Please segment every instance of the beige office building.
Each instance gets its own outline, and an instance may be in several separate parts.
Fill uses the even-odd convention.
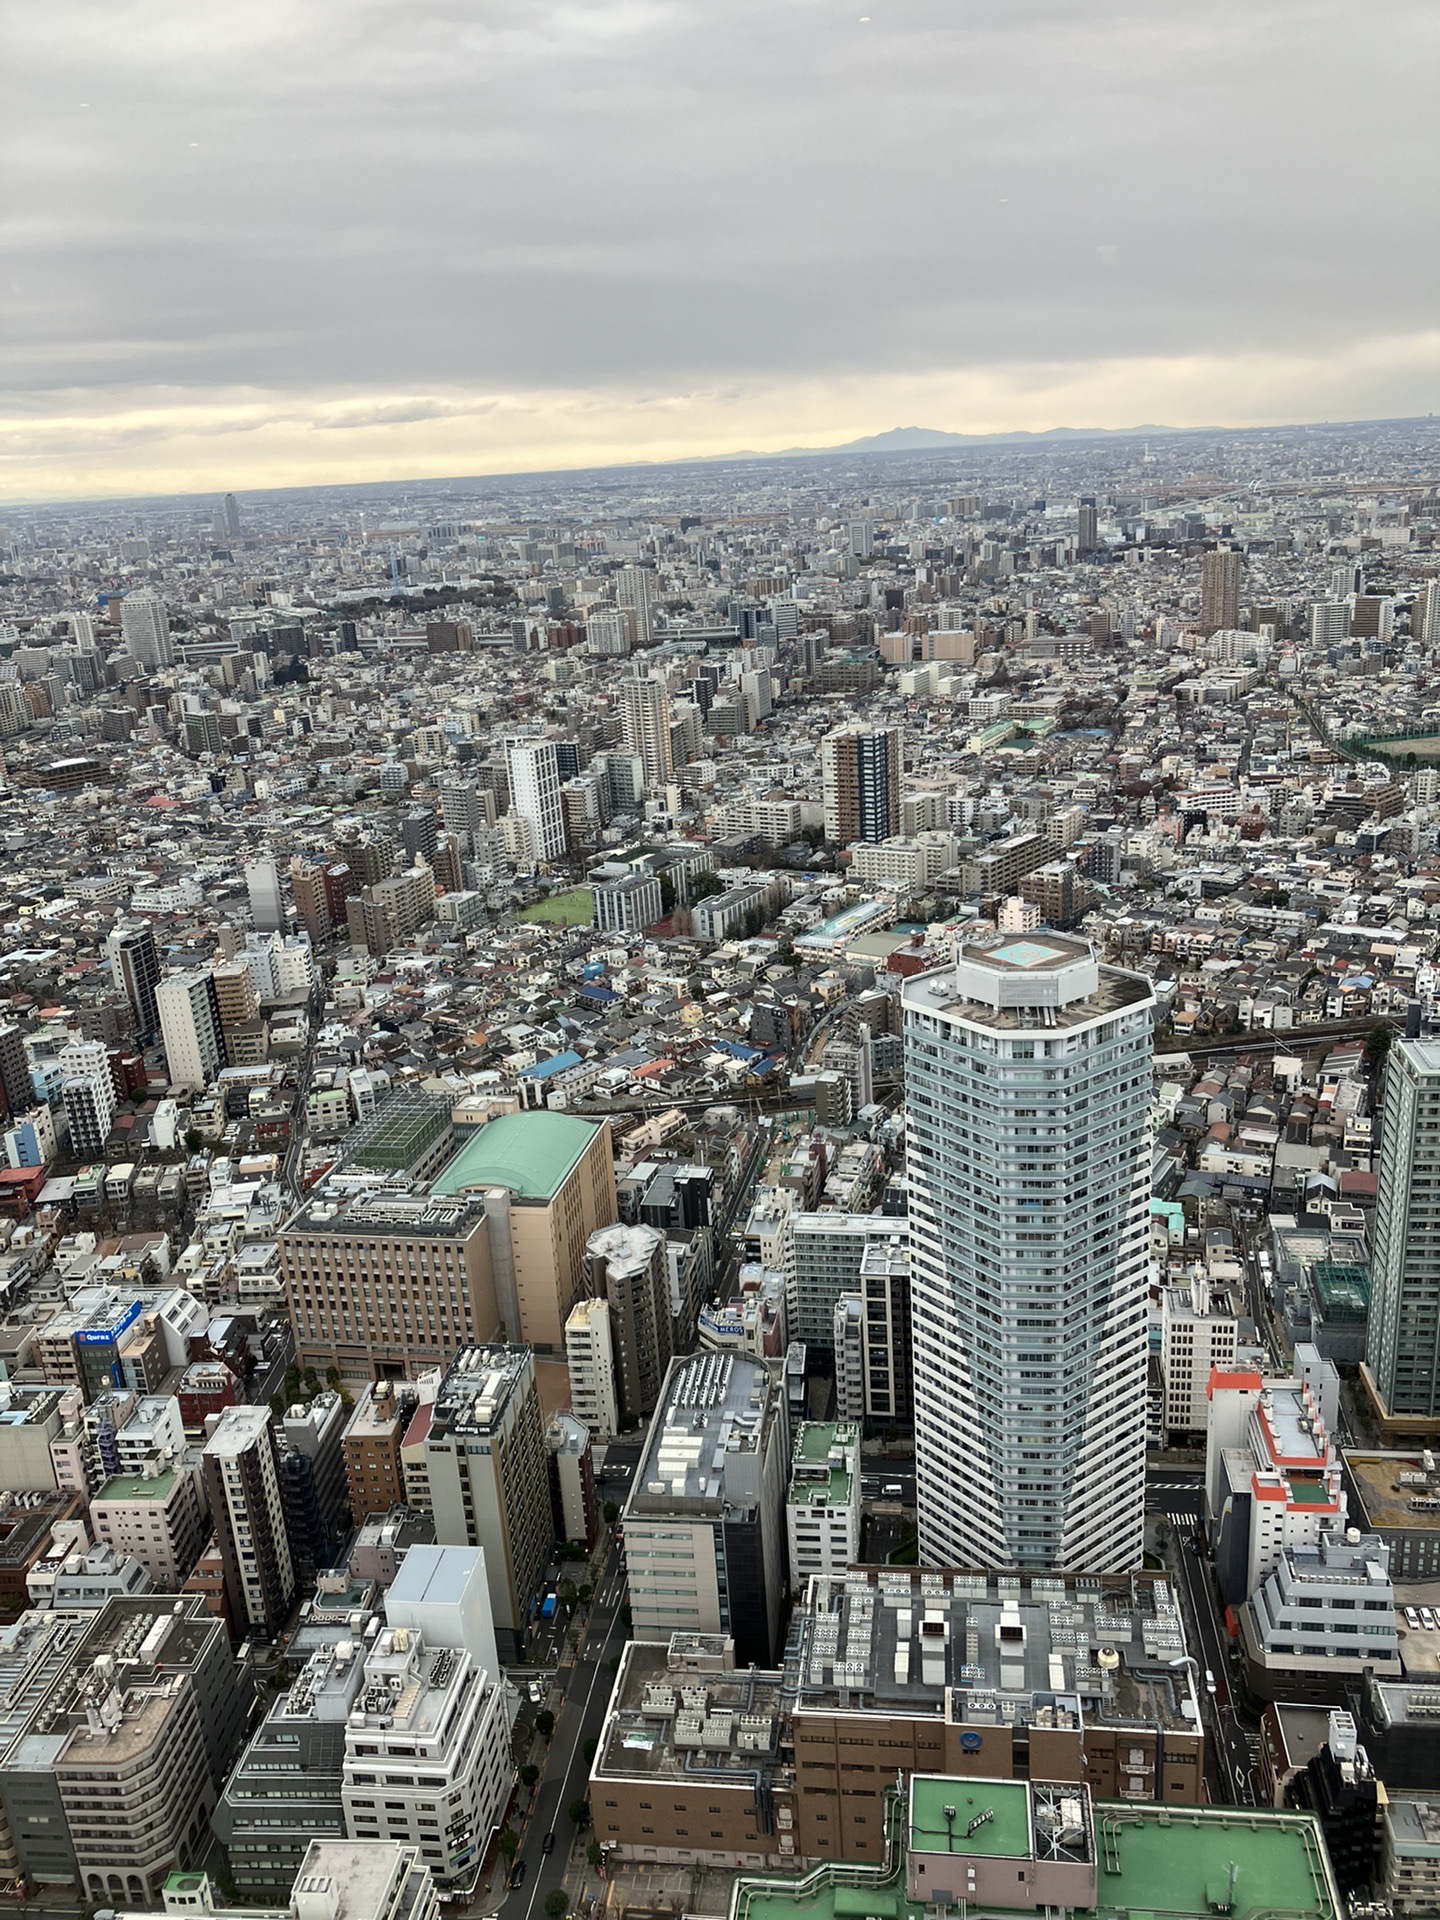
[[[499,1323],[491,1255],[491,1229],[483,1202],[465,1197],[383,1194],[340,1200],[324,1194],[310,1201],[280,1235],[281,1265],[300,1366],[334,1367],[351,1380],[413,1377],[418,1369],[446,1364],[459,1349],[494,1338]]]
[[[490,1221],[495,1306],[506,1337],[548,1354],[565,1352],[565,1321],[583,1291],[586,1245],[592,1233],[617,1219],[616,1192],[608,1125],[541,1108],[497,1117],[478,1131],[433,1183],[432,1195],[481,1201]]]

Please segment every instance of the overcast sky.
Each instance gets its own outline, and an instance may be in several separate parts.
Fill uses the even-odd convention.
[[[1437,94],[1440,9],[1430,0],[376,0],[0,0],[0,499],[500,471],[837,441],[902,424],[975,431],[1052,425],[1227,424],[1430,412],[1440,387]]]

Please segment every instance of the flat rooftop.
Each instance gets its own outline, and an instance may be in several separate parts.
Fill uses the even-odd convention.
[[[463,1198],[376,1192],[341,1197],[321,1191],[282,1232],[283,1239],[306,1233],[361,1236],[374,1239],[401,1238],[411,1235],[433,1239],[439,1237],[463,1239],[479,1229],[483,1221],[478,1206]]]
[[[795,1614],[786,1672],[792,1669],[797,1711],[872,1711],[881,1715],[931,1713],[960,1725],[1032,1725],[1039,1713],[1057,1725],[1157,1723],[1176,1732],[1199,1733],[1187,1711],[1191,1691],[1181,1659],[1188,1649],[1174,1592],[1163,1576],[1067,1576],[854,1569],[842,1576],[816,1576]]]
[[[463,1349],[445,1375],[433,1405],[429,1407],[431,1432],[488,1432],[503,1415],[513,1394],[520,1388],[531,1362],[530,1348],[495,1345]]]
[[[1028,1858],[1032,1849],[1027,1785],[1024,1781],[974,1780],[915,1775],[910,1785],[909,1846],[912,1851],[981,1857]]]
[[[496,1117],[482,1126],[441,1171],[432,1184],[433,1194],[447,1196],[493,1187],[508,1189],[518,1200],[549,1203],[597,1136],[598,1125],[569,1115],[546,1110],[535,1109]]]
[[[846,1464],[848,1458],[858,1459],[859,1434],[853,1425],[808,1421],[798,1431],[786,1501],[791,1505],[843,1506],[849,1502],[855,1478]]]
[[[162,1503],[167,1499],[175,1486],[177,1475],[175,1469],[171,1468],[150,1476],[136,1474],[115,1476],[105,1482],[101,1489],[90,1498],[92,1506],[97,1502],[133,1502],[150,1501]]]
[[[1098,1802],[1093,1807],[1097,1860],[1097,1898],[1094,1910],[1077,1910],[1076,1920],[1141,1920],[1211,1920],[1227,1904],[1228,1920],[1262,1920],[1281,1913],[1289,1920],[1338,1920],[1342,1911],[1317,1823],[1311,1815],[1254,1810],[1168,1809],[1139,1804]],[[730,1920],[925,1920],[926,1907],[907,1898],[903,1872],[871,1881],[862,1868],[825,1868],[788,1886],[771,1879],[741,1877],[736,1881]],[[958,1813],[972,1782],[950,1781]]]
[[[1364,1451],[1346,1451],[1343,1460],[1363,1504],[1365,1515],[1372,1527],[1411,1531],[1440,1529],[1440,1474],[1424,1471],[1422,1452],[1408,1453]],[[1424,1504],[1433,1498],[1435,1506]]]
[[[765,1364],[734,1353],[702,1353],[673,1363],[626,1506],[626,1514],[642,1518],[671,1511],[676,1502],[723,1502],[739,1489],[738,1463],[756,1456],[773,1394],[771,1379]],[[758,1484],[750,1491],[758,1498]]]
[[[1098,965],[1089,946],[1047,932],[1036,936],[1014,937],[992,948],[965,947],[956,962],[907,980],[902,993],[904,1007],[933,1016],[952,1016],[997,1032],[1064,1031],[1154,1001],[1150,983],[1143,977]]]
[[[753,1778],[755,1767],[777,1764],[780,1717],[784,1702],[780,1676],[722,1667],[699,1667],[674,1660],[669,1643],[634,1640],[625,1645],[595,1764],[597,1772],[620,1778],[683,1778],[697,1751],[704,1750],[706,1770],[721,1776],[733,1774],[739,1783]]]

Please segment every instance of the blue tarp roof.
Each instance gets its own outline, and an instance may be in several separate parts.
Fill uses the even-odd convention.
[[[581,1064],[581,1056],[573,1050],[567,1050],[522,1071],[521,1077],[533,1080],[545,1080],[560,1072]]]
[[[715,1049],[743,1062],[751,1062],[761,1057],[760,1050],[729,1039],[722,1039],[712,1042]]]

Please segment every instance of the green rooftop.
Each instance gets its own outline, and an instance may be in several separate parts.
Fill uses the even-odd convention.
[[[1030,1851],[1030,1824],[1027,1787],[1022,1781],[968,1780],[949,1777],[915,1776],[911,1782],[909,1847],[913,1852],[1008,1858],[1028,1858]],[[947,1820],[945,1808],[953,1808],[953,1818]]]
[[[1331,1497],[1324,1485],[1318,1482],[1292,1478],[1290,1482],[1290,1497],[1295,1506],[1328,1507],[1331,1503]]]
[[[1099,1912],[1107,1916],[1124,1909],[1199,1916],[1220,1911],[1229,1898],[1230,1866],[1235,1870],[1231,1920],[1258,1920],[1261,1915],[1283,1913],[1332,1920],[1338,1906],[1321,1835],[1313,1816],[1232,1809],[1165,1809],[1100,1803],[1095,1806]]]
[[[149,1477],[142,1475],[117,1476],[110,1478],[92,1498],[92,1505],[95,1500],[127,1501],[148,1500],[162,1501],[168,1497],[175,1484],[176,1474],[175,1469],[168,1469],[163,1472]]]
[[[1163,1808],[1148,1804],[1097,1802],[1093,1806],[1097,1875],[1096,1908],[1075,1910],[1075,1920],[1250,1920],[1340,1920],[1341,1909],[1317,1822],[1311,1814],[1242,1809]],[[908,1899],[903,1855],[896,1869],[830,1864],[797,1879],[743,1876],[736,1880],[729,1920],[925,1920],[925,1904]],[[917,1850],[945,1850],[944,1805],[956,1807],[956,1829],[962,1832],[984,1801],[996,1815],[970,1836],[967,1849],[1003,1858],[1030,1850],[1024,1783],[939,1778],[925,1781],[915,1812]],[[927,1831],[938,1812],[938,1839]],[[989,1915],[1021,1910],[986,1908]]]
[[[594,1124],[563,1113],[534,1109],[496,1117],[478,1130],[436,1177],[431,1191],[442,1197],[490,1187],[508,1188],[520,1200],[550,1202],[593,1140],[597,1129]]]
[[[800,1427],[792,1460],[792,1475],[787,1496],[789,1505],[841,1506],[849,1503],[854,1477],[842,1466],[830,1464],[829,1455],[839,1436],[846,1444],[858,1447],[858,1432],[853,1423],[807,1422]],[[820,1477],[820,1469],[827,1469],[828,1478]]]

